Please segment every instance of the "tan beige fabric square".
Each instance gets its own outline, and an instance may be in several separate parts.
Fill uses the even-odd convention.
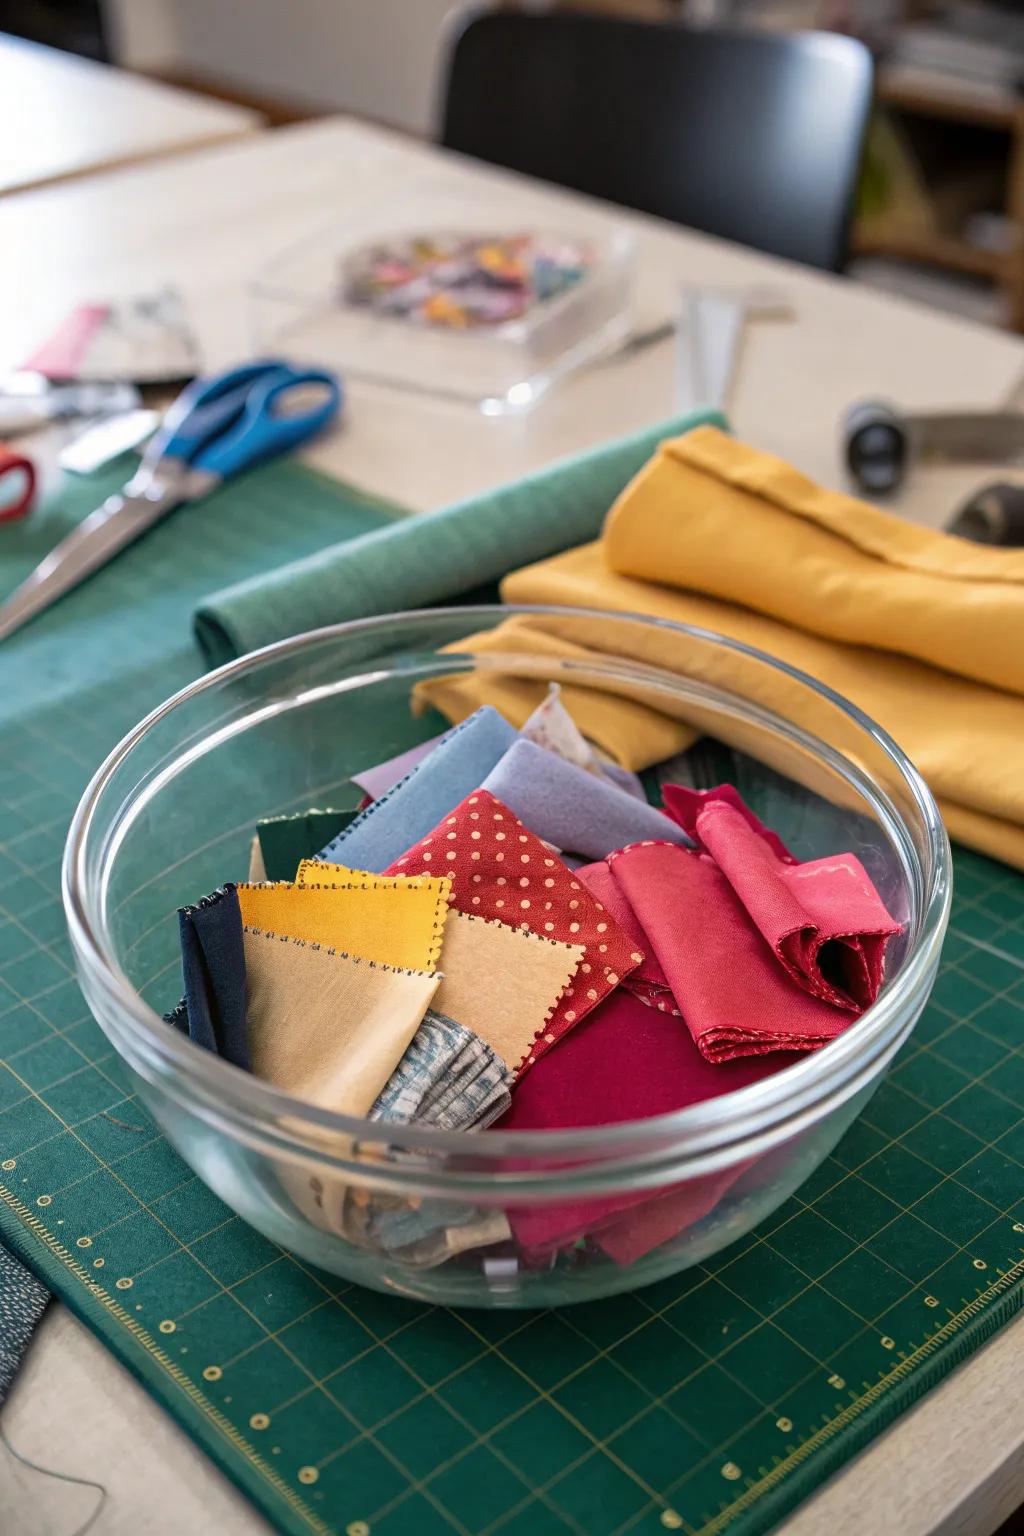
[[[246,927],[243,932],[246,973],[246,1006],[252,1072],[284,1090],[321,1107],[353,1116],[365,1116],[401,1059],[437,989],[438,975],[389,967]]]
[[[527,1055],[584,956],[585,948],[542,938],[529,932],[451,909],[448,914],[440,960],[442,978],[433,1005],[436,1010],[479,1035],[511,1067],[516,1068]]]

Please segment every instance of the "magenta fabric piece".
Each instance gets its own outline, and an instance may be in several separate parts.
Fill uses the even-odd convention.
[[[763,1052],[816,1049],[842,1032],[851,1021],[851,1012],[834,1006],[800,986],[775,957],[725,875],[708,854],[659,843],[641,843],[609,857],[609,866],[661,965],[680,1011],[702,1055],[711,1063]]]
[[[688,1181],[654,1199],[635,1205],[592,1233],[593,1241],[617,1264],[626,1267],[694,1225],[712,1212],[726,1193],[752,1163],[750,1159],[731,1168]]]
[[[385,762],[350,775],[352,779],[373,801],[379,798],[392,788],[402,779],[438,745],[443,738],[443,734],[416,746]]]
[[[715,1066],[702,1056],[685,1025],[619,987],[523,1077],[514,1091],[511,1108],[494,1130],[536,1130],[600,1126],[665,1114],[762,1080],[789,1063],[787,1055],[760,1055]],[[508,1213],[514,1237],[522,1247],[538,1255],[567,1246],[586,1234],[594,1236],[617,1262],[628,1263],[707,1213],[741,1169],[694,1181],[653,1199],[650,1191],[637,1191],[590,1199],[514,1209]],[[650,1211],[624,1224],[621,1216],[635,1207]]]
[[[883,977],[886,945],[900,927],[887,912],[861,862],[850,852],[805,862],[796,862],[776,837],[757,820],[729,785],[701,796],[677,786],[665,786],[666,807],[723,871],[756,927],[790,975],[810,993],[836,1006],[858,1013],[875,1002]]]

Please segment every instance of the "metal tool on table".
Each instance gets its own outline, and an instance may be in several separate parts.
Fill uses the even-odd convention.
[[[680,291],[676,327],[676,406],[681,411],[689,411],[705,405],[724,409],[729,402],[748,320],[755,318],[792,318],[793,310],[775,289],[761,287],[733,290],[706,289],[684,286]]]
[[[1017,382],[1002,408],[991,411],[956,411],[904,413],[883,401],[858,402],[847,411],[842,424],[844,457],[849,474],[859,490],[870,497],[885,498],[899,492],[915,463],[972,463],[1016,467],[1024,477],[1024,412],[1013,408],[1020,400],[1021,384]],[[1013,546],[1024,545],[1024,485],[1007,478],[985,484],[960,508],[947,525],[948,531],[976,542]]]
[[[888,496],[898,491],[916,461],[925,460],[941,462],[971,462],[1001,464],[1024,460],[1024,414],[1015,410],[905,413],[881,401],[862,401],[849,408],[843,422],[845,460],[852,479],[863,492],[876,496]]]
[[[74,474],[85,475],[94,474],[121,456],[138,448],[154,433],[160,424],[161,416],[159,411],[143,407],[106,418],[102,418],[85,429],[62,448],[58,455],[59,467]]]
[[[8,636],[102,566],[175,507],[207,496],[224,480],[300,445],[333,420],[341,407],[342,393],[338,378],[329,372],[295,368],[279,360],[266,360],[193,381],[172,404],[132,478],[56,546],[0,609],[0,640]]]
[[[31,509],[36,487],[36,475],[34,463],[26,456],[0,443],[0,523],[11,522],[24,517]]]
[[[0,436],[13,437],[32,432],[53,422],[78,417],[102,417],[111,416],[138,408],[141,404],[141,394],[135,384],[117,381],[100,381],[53,383],[41,372],[19,371],[0,379]]]

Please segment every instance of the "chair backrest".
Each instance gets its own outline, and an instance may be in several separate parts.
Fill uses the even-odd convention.
[[[450,59],[441,142],[469,155],[811,265],[836,270],[843,262],[872,92],[872,64],[866,48],[850,38],[824,33],[782,34],[717,30],[583,14],[538,14],[498,11],[473,14],[456,36]]]

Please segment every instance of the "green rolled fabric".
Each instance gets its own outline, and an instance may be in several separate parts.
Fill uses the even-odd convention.
[[[306,630],[383,613],[422,607],[456,598],[519,567],[597,537],[609,506],[664,439],[704,424],[727,425],[718,411],[704,410],[668,421],[557,463],[526,478],[427,515],[406,518],[222,590],[206,600],[194,615],[196,637],[211,665],[218,665],[246,652]]]

